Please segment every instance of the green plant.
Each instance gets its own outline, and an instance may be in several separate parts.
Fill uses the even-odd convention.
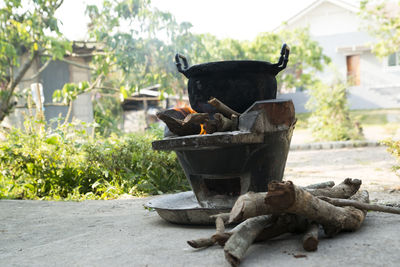
[[[400,7],[400,1],[372,0],[362,0],[360,3],[360,10],[359,15],[364,21],[364,26],[368,31],[370,35],[374,37],[374,41],[372,45],[372,52],[381,58],[397,52],[399,51],[400,41],[400,17],[398,14],[398,10]]]
[[[386,146],[387,146],[387,151],[391,154],[397,159],[398,163],[399,164],[400,164],[400,140],[394,140],[390,138],[388,139],[382,140],[381,143],[382,144]],[[392,169],[396,170],[400,169],[400,165],[396,165],[392,167],[394,168]]]
[[[158,137],[152,131],[144,134],[112,135],[107,138],[99,136],[92,138],[88,136],[82,124],[75,122],[66,124],[58,122],[58,126],[53,129],[46,126],[43,131],[43,121],[26,120],[25,124],[26,130],[12,129],[6,136],[6,140],[0,143],[0,198],[39,199],[104,199],[115,198],[124,193],[136,195],[149,194],[157,194],[187,190],[189,187],[183,172],[177,161],[175,154],[168,152],[160,152],[152,150],[151,141]]]
[[[64,60],[65,52],[72,49],[71,43],[64,39],[58,27],[58,20],[54,15],[63,2],[63,0],[4,0],[0,5],[0,122],[9,114],[16,103],[14,99],[16,89],[23,77],[27,80],[34,81],[43,70],[47,67],[52,59]],[[44,64],[32,77],[24,77],[30,68],[37,60],[42,60]]]
[[[347,85],[339,80],[337,80],[329,85],[320,82],[316,84],[316,86],[309,89],[310,98],[306,105],[306,107],[312,111],[311,115],[308,120],[308,125],[310,128],[314,137],[318,141],[331,141],[348,140],[361,139],[362,135],[359,127],[351,120],[349,110],[347,99],[347,93],[346,91]]]

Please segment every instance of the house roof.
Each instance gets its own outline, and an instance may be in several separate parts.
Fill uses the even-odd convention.
[[[293,16],[286,20],[286,24],[290,25],[291,24],[295,22],[299,19],[304,16],[312,10],[324,3],[330,3],[334,5],[338,6],[355,13],[359,11],[359,7],[353,3],[346,2],[341,0],[317,0],[313,2],[308,6]],[[279,25],[274,31],[280,30],[285,25]]]

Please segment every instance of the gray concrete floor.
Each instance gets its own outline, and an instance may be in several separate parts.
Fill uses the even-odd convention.
[[[101,201],[67,202],[0,200],[0,266],[229,266],[225,260],[223,250],[217,246],[200,250],[194,250],[186,244],[187,240],[210,236],[215,231],[212,227],[175,225],[165,222],[153,211],[144,210],[143,205],[150,198],[138,198],[123,200]],[[332,239],[321,237],[318,252],[304,252],[300,242],[301,236],[283,236],[275,240],[253,245],[248,252],[241,266],[399,266],[400,258],[400,216],[396,215],[370,212],[360,230],[353,233],[343,233]],[[295,183],[304,184],[332,179],[339,181],[349,176],[363,179],[365,189],[371,189],[371,199],[400,203],[400,194],[397,189],[399,181],[390,169],[392,159],[387,157],[384,148],[361,148],[353,149],[318,151],[290,151],[287,173]],[[295,258],[297,254],[303,254],[307,257]],[[306,176],[312,176],[312,180],[306,180]],[[357,173],[361,173],[363,177],[356,177]],[[324,165],[328,174],[324,175]],[[378,186],[381,180],[384,186]],[[385,173],[389,178],[385,179]]]
[[[70,202],[16,201],[0,200],[0,266],[229,266],[224,258],[223,250],[218,246],[195,251],[186,244],[187,240],[213,235],[215,230],[210,227],[172,225],[162,220],[156,213],[145,210],[142,206],[146,199]],[[253,245],[248,252],[241,266],[399,266],[400,258],[399,248],[400,244],[400,216],[377,213],[369,213],[361,229],[353,233],[343,233],[332,239],[322,238],[317,252],[304,252],[300,242],[301,236],[283,236],[275,240]],[[299,254],[305,254],[305,258],[294,258]]]

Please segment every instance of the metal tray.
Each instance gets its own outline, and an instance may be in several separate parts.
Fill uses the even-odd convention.
[[[230,209],[226,208],[209,208],[201,207],[198,202],[192,190],[180,193],[165,195],[155,198],[146,203],[144,207],[155,209],[161,218],[162,218],[169,222],[179,224],[209,225],[214,225],[215,220],[210,218],[211,215],[230,212]]]

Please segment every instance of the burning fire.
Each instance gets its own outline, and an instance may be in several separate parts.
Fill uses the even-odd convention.
[[[185,116],[183,117],[185,117],[191,113],[197,113],[196,111],[191,108],[191,107],[186,104],[182,107],[174,107],[173,109],[179,112]],[[206,130],[204,128],[204,124],[200,124],[201,130],[199,134],[202,135],[207,134]]]

